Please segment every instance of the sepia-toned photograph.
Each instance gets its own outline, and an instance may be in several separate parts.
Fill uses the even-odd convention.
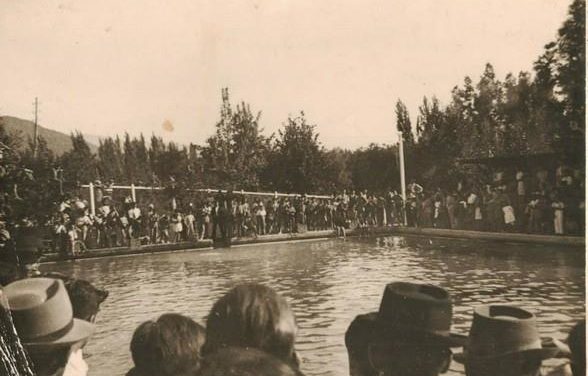
[[[586,376],[586,138],[586,0],[99,0],[0,0],[0,376]]]

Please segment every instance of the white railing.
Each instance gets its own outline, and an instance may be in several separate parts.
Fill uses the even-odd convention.
[[[165,189],[165,187],[145,186],[136,186],[132,184],[130,185],[108,185],[103,188],[110,190],[110,189],[131,190],[131,197],[134,202],[136,202],[136,190],[149,190],[153,191],[155,190],[159,191]],[[301,197],[302,194],[283,193],[275,192],[258,192],[239,190],[241,191],[232,191],[233,194],[256,196],[287,197]],[[93,183],[85,184],[80,187],[89,189],[91,214],[96,215],[95,193],[94,190],[97,186]],[[188,192],[215,193],[219,192],[224,193],[228,193],[229,191],[224,189],[202,188],[197,189],[189,189]],[[331,196],[323,195],[308,195],[304,195],[309,198],[326,199],[332,198]]]

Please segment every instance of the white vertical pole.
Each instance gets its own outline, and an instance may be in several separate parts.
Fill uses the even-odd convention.
[[[131,197],[133,202],[136,202],[136,193],[134,184],[131,184]]]
[[[96,214],[95,197],[94,189],[94,185],[91,181],[89,184],[90,203],[91,213],[94,216]]]
[[[403,216],[404,221],[404,225],[407,226],[406,205],[407,196],[406,195],[405,169],[404,154],[403,140],[403,136],[402,132],[399,132],[399,147],[400,167],[401,189],[403,203],[404,203],[405,210],[403,210],[404,215]]]

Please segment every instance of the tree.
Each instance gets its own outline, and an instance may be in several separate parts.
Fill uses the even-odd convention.
[[[60,199],[59,185],[54,178],[53,169],[55,165],[55,156],[47,147],[47,141],[42,137],[38,137],[37,154],[33,156],[32,148],[26,149],[21,153],[17,152],[22,140],[19,134],[8,134],[3,125],[0,124],[0,182],[0,212],[8,221],[10,225],[16,223],[25,218],[34,220],[38,223],[43,223],[51,213],[56,201]],[[32,139],[28,143],[32,146]]]
[[[260,183],[258,177],[266,164],[269,147],[269,139],[263,136],[259,123],[261,112],[253,113],[249,105],[242,103],[233,109],[230,103],[228,89],[222,89],[221,119],[216,125],[215,135],[209,138],[206,145],[202,150],[202,156],[205,167],[213,176],[212,184],[231,188],[237,186],[248,189],[258,189]]]
[[[350,159],[349,168],[354,188],[360,190],[367,189],[371,191],[382,192],[386,191],[391,188],[398,189],[399,183],[398,148],[395,146],[385,145],[381,146],[373,143],[366,148],[361,148],[353,152]]]
[[[558,30],[557,49],[559,62],[557,66],[557,80],[563,96],[563,101],[566,117],[572,130],[580,130],[584,133],[585,127],[585,44],[585,0],[574,0],[569,9],[569,15],[562,27]]]
[[[417,130],[418,140],[415,149],[413,166],[410,170],[418,172],[414,177],[429,185],[444,186],[449,185],[452,180],[451,172],[456,159],[461,151],[458,135],[459,126],[464,123],[464,109],[460,106],[449,106],[444,110],[437,99],[433,97],[430,101],[425,97],[422,104],[419,108],[419,115],[417,119]]]
[[[338,148],[336,148],[323,152],[325,163],[323,171],[323,175],[321,191],[326,192],[335,192],[352,187],[352,175],[349,166],[353,153],[349,151]]]
[[[264,173],[264,183],[270,188],[281,191],[301,193],[325,192],[324,169],[325,165],[324,150],[318,139],[318,135],[315,131],[316,126],[307,123],[304,113],[300,112],[298,117],[289,117],[283,129],[279,131],[279,136],[276,140],[269,158],[269,164]]]
[[[525,72],[520,72],[517,79],[512,74],[508,74],[503,85],[504,99],[498,110],[504,120],[504,125],[502,143],[499,148],[506,155],[524,155],[530,153],[530,145],[529,140],[533,132],[531,111],[533,111],[533,100],[532,83],[530,75]]]
[[[39,223],[45,223],[51,215],[53,211],[60,201],[62,192],[56,171],[58,167],[56,158],[53,152],[48,148],[46,140],[40,135],[37,140],[36,154],[33,154],[33,148],[26,149],[21,156],[20,166],[31,172],[26,179],[22,179],[18,187],[18,193],[22,200],[18,200],[13,203],[13,214],[17,219],[26,218],[34,219]],[[30,147],[34,143],[29,140]]]
[[[158,137],[153,134],[150,141],[150,147],[148,152],[151,175],[152,175],[150,181],[155,185],[159,185],[162,183],[162,179],[167,175],[165,168],[166,166],[162,163],[163,159],[163,156],[166,151],[166,146],[162,138]]]
[[[149,166],[149,159],[148,152],[143,135],[141,134],[139,138],[134,137],[131,139],[128,133],[125,133],[125,137],[123,146],[124,154],[124,177],[129,183],[140,184],[144,184],[151,180],[151,172]]]
[[[437,98],[434,96],[430,102],[425,96],[421,105],[419,108],[419,114],[417,118],[417,134],[419,143],[428,144],[433,143],[437,133],[443,126],[443,112]]]
[[[504,133],[505,128],[503,119],[498,109],[502,102],[502,85],[496,78],[493,66],[488,62],[477,86],[477,94],[474,101],[475,114],[474,118],[475,130],[479,143],[476,149],[480,151],[478,156],[487,157],[491,157],[504,153],[500,147]]]
[[[122,182],[124,180],[123,167],[123,161],[120,140],[118,137],[115,139],[109,137],[99,141],[98,154],[98,163],[99,177],[107,181],[111,179],[118,182]]]
[[[572,155],[578,164],[585,165],[585,84],[585,0],[574,0],[569,9],[569,16],[559,30],[556,45],[556,58],[555,77],[557,84],[558,93],[561,97],[561,103],[563,107],[563,115],[564,121],[560,123],[555,147],[560,150],[566,150],[568,155]]]
[[[415,142],[408,110],[405,104],[399,99],[398,99],[396,103],[395,110],[396,118],[397,130],[402,133],[403,139],[407,147],[411,147]]]
[[[540,56],[534,64],[535,77],[532,84],[532,99],[531,122],[529,136],[529,147],[531,152],[548,152],[562,150],[558,142],[560,125],[564,123],[563,112],[564,114],[563,105],[558,99],[556,91],[557,81],[555,76],[556,54],[556,44],[552,42],[546,45],[544,53]]]
[[[74,185],[83,184],[93,181],[97,175],[96,171],[97,167],[95,156],[91,151],[90,148],[84,138],[83,134],[77,132],[71,134],[72,149],[61,156],[60,160],[63,167],[65,178],[69,183]]]

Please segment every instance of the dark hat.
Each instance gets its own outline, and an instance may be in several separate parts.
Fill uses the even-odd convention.
[[[489,360],[516,353],[536,353],[542,360],[555,357],[561,351],[552,339],[542,339],[539,335],[536,324],[536,318],[531,312],[517,307],[505,305],[486,305],[474,308],[474,316],[467,343],[463,354],[456,354],[454,358],[459,362],[482,360]]]
[[[375,320],[375,326],[377,334],[388,338],[407,338],[412,339],[417,338],[422,341],[435,342],[454,347],[462,346],[468,339],[465,335],[450,332],[452,317],[452,303],[448,292],[444,289],[433,285],[404,282],[395,282],[387,285],[378,311]]]
[[[51,347],[70,346],[78,342],[88,339],[94,332],[94,325],[82,320],[74,319],[72,305],[66,289],[61,280],[49,278],[30,278],[14,282],[5,287],[3,292],[6,296],[14,320],[14,324],[21,340],[28,347]]]

